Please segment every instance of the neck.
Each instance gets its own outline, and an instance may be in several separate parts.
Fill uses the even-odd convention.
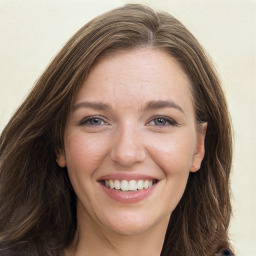
[[[78,218],[77,229],[75,238],[73,242],[70,247],[66,250],[65,255],[68,256],[102,256],[103,252],[105,256],[125,256],[129,255],[152,256],[160,256],[162,248],[164,242],[165,234],[168,225],[169,219],[165,219],[153,227],[146,231],[142,232],[138,234],[121,234],[98,225],[93,222],[85,221],[84,222],[82,218]]]

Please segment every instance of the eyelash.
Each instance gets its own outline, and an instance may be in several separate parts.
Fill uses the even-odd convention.
[[[164,116],[154,116],[151,120],[151,121],[147,123],[148,126],[152,124],[149,123],[153,122],[155,123],[151,126],[156,126],[160,128],[162,128],[170,126],[178,126],[178,123],[174,120],[171,118]],[[155,122],[157,119],[158,121],[161,120],[165,122],[164,124],[156,125]]]
[[[168,117],[164,116],[155,116],[145,125],[150,126],[156,126],[160,128],[164,128],[170,126],[178,126],[178,123],[174,120]],[[94,127],[97,126],[101,126],[103,121],[103,125],[109,125],[109,123],[105,121],[103,117],[99,116],[90,116],[88,117],[87,117],[81,121],[80,120],[79,125],[84,126],[90,126]],[[89,123],[94,120],[97,120],[101,122],[100,124],[95,124]],[[157,125],[156,122],[157,120],[162,122],[163,120],[164,124],[161,124]],[[154,124],[149,124],[152,122],[154,122]]]
[[[88,117],[87,117],[80,122],[79,121],[79,125],[83,126],[87,125],[85,126],[100,126],[103,124],[92,124],[88,122],[90,122],[97,119],[98,120],[102,122],[105,122],[103,123],[108,125],[108,123],[100,116],[90,116]]]

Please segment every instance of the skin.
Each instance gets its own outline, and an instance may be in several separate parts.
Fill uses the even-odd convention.
[[[94,66],[89,75],[84,82],[76,97],[74,107],[67,124],[64,138],[65,144],[64,152],[59,155],[57,161],[61,167],[67,167],[70,179],[78,198],[77,213],[77,230],[74,242],[66,251],[66,255],[102,255],[103,250],[105,255],[131,255],[136,254],[142,256],[160,255],[168,222],[172,212],[182,197],[190,171],[195,172],[199,170],[201,162],[204,156],[204,143],[206,124],[200,125],[196,124],[190,84],[185,74],[174,59],[168,53],[148,47],[126,52],[119,52],[106,57]],[[99,182],[100,177],[114,173],[130,175],[149,175],[157,179],[153,192],[145,198],[136,203],[125,203],[114,200],[107,195]]]

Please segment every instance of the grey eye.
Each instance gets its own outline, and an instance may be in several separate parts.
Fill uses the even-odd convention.
[[[166,119],[162,118],[157,118],[153,120],[154,124],[159,126],[163,126],[167,124],[168,122]]]
[[[94,117],[89,117],[85,119],[80,122],[80,125],[87,126],[98,126],[106,124],[106,123],[102,118]]]
[[[90,120],[87,121],[92,125],[102,125],[100,124],[104,123],[102,119],[98,118],[93,118]]]
[[[168,117],[163,117],[159,116],[161,117],[156,117],[151,120],[148,124],[148,125],[153,126],[163,127],[170,126],[176,126],[178,125],[177,122],[172,119]]]

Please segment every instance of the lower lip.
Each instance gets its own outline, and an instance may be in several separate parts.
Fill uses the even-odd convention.
[[[132,191],[134,192],[123,192],[119,190],[111,189],[107,187],[100,183],[100,184],[102,188],[108,196],[116,201],[123,203],[135,203],[140,201],[150,196],[151,192],[152,193],[156,186],[156,184],[155,184],[151,187],[147,189]]]

